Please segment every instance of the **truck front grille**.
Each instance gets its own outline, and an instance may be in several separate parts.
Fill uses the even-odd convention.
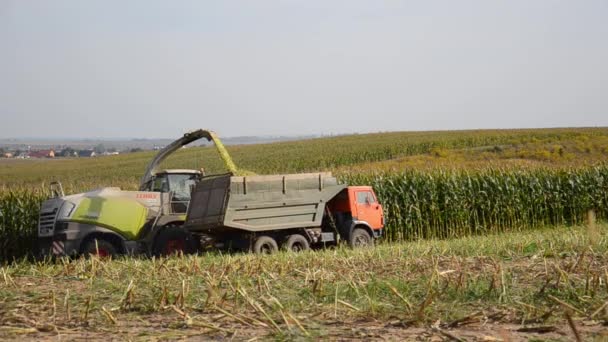
[[[39,224],[38,226],[39,236],[49,236],[53,235],[54,231],[54,227],[57,214],[57,207],[53,211],[49,212],[41,212],[39,216]]]

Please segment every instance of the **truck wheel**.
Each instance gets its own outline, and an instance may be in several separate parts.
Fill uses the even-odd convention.
[[[290,235],[283,245],[283,249],[288,251],[299,252],[311,249],[308,241],[303,235],[297,234],[292,234],[294,235]]]
[[[96,255],[103,258],[107,258],[118,254],[117,248],[109,241],[105,240],[101,238],[95,238],[90,240],[85,243],[82,249],[82,253],[86,256],[91,255]]]
[[[352,248],[365,247],[370,247],[374,245],[374,242],[372,238],[368,232],[364,229],[360,228],[355,228],[352,233],[350,237],[349,243]]]
[[[178,226],[170,225],[161,230],[154,241],[153,248],[153,255],[158,256],[167,256],[179,253],[188,254],[194,254],[197,250],[197,242],[193,235]]]
[[[276,241],[271,236],[262,235],[257,238],[253,246],[253,252],[257,254],[270,254],[274,253],[278,251],[278,245]]]

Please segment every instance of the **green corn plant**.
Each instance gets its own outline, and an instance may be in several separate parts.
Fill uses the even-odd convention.
[[[592,167],[575,169],[544,169],[522,170],[515,169],[451,170],[416,171],[408,170],[398,173],[383,172],[367,174],[347,173],[341,175],[342,180],[353,185],[372,185],[384,206],[387,220],[386,237],[390,240],[411,240],[423,238],[451,238],[469,235],[523,230],[552,225],[571,225],[583,223],[587,212],[593,208],[599,220],[608,219],[608,165],[604,164]]]
[[[47,196],[41,192],[24,189],[18,189],[14,190],[4,190],[0,191],[0,260],[8,261],[30,255],[34,250],[36,243],[37,223],[38,213],[41,201]]]

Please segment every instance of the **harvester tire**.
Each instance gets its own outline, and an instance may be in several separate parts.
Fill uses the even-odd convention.
[[[253,252],[256,254],[272,254],[278,251],[278,245],[275,239],[271,237],[266,235],[261,236],[257,237],[253,245]]]
[[[311,249],[308,241],[303,235],[299,234],[294,234],[289,236],[287,240],[283,243],[283,249],[287,251],[299,252]]]
[[[105,258],[114,256],[118,254],[118,250],[113,243],[102,238],[94,238],[87,241],[84,245],[82,249],[82,254],[86,256],[92,255],[96,255],[100,257]]]
[[[196,238],[191,234],[179,226],[170,225],[162,229],[155,238],[152,251],[154,256],[167,256],[180,253],[187,254],[195,254],[198,249],[198,243]]]
[[[362,228],[355,228],[352,232],[349,241],[349,245],[353,248],[367,247],[371,247],[374,245],[374,241],[368,231]]]

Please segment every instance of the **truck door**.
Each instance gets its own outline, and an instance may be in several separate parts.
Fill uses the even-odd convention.
[[[376,198],[371,190],[355,190],[355,195],[357,211],[357,216],[358,220],[367,222],[373,229],[378,229],[382,228],[382,209]]]

